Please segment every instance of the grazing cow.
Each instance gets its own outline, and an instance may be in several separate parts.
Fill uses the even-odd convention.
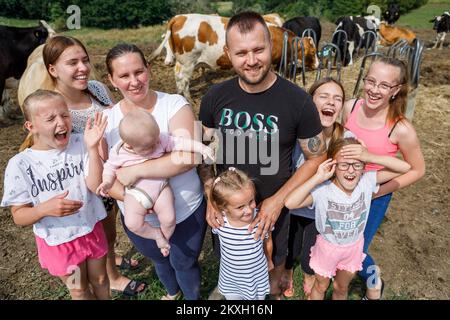
[[[381,45],[388,46],[392,45],[398,41],[402,39],[406,39],[411,46],[416,37],[415,33],[410,30],[406,28],[399,27],[386,25],[383,21],[380,25],[379,33],[381,37]]]
[[[283,27],[295,33],[298,37],[302,37],[303,33],[306,29],[312,29],[316,34],[315,45],[318,49],[321,36],[321,26],[319,20],[315,17],[310,17],[306,16],[304,17],[296,17],[289,20],[284,23]]]
[[[399,19],[400,15],[400,8],[399,4],[393,4],[391,3],[388,7],[388,9],[383,13],[383,17],[385,21],[386,21],[388,25],[392,25]]]
[[[188,14],[184,15],[177,15],[169,21],[166,33],[164,39],[160,45],[149,57],[150,62],[161,53],[163,47],[168,43],[171,51],[176,62],[174,69],[178,93],[183,93],[186,98],[190,98],[189,89],[189,82],[194,70],[197,65],[206,65],[215,70],[220,69],[229,69],[233,67],[224,50],[225,46],[225,35],[228,18],[218,16],[195,14]],[[283,44],[283,33],[288,31],[289,37],[289,43],[295,36],[292,32],[269,23],[268,24],[273,44],[272,57],[272,63],[277,64],[281,61],[282,48]],[[307,67],[311,68],[317,68],[318,64],[318,60],[314,43],[311,38],[305,38],[302,40],[305,50],[305,62]],[[299,45],[298,59],[302,59],[300,46]]]
[[[4,96],[5,82],[7,78],[12,77],[19,79],[27,66],[27,59],[31,52],[38,46],[44,43],[49,35],[48,25],[44,22],[41,21],[37,27],[22,28],[5,26],[0,26],[0,92],[2,96]]]
[[[449,12],[445,12],[440,16],[436,16],[433,20],[429,21],[434,23],[433,28],[433,30],[437,30],[437,34],[435,42],[432,48],[432,49],[437,48],[437,47],[439,43],[439,49],[443,48],[444,41],[445,39],[446,33],[450,32],[450,14]]]
[[[346,16],[344,17],[340,17],[335,23],[337,26],[335,31],[342,30],[346,32],[347,36],[347,51],[345,55],[345,61],[343,61],[343,66],[352,65],[353,63],[353,57],[356,53],[359,48],[360,42],[362,47],[371,46],[374,40],[373,37],[366,37],[362,43],[361,40],[363,35],[365,31],[374,31],[376,34],[377,28],[377,20],[373,19],[373,16],[362,17]],[[335,36],[332,40],[332,43],[338,46],[340,50],[342,57],[344,54],[344,49],[345,45],[344,38]]]

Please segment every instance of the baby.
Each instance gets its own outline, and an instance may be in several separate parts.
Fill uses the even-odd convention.
[[[111,148],[108,161],[104,165],[103,180],[96,192],[106,197],[116,178],[115,171],[121,167],[130,166],[163,156],[167,152],[180,151],[201,153],[205,160],[214,161],[214,155],[212,149],[194,140],[171,136],[167,134],[161,134],[157,123],[150,113],[142,109],[129,111],[119,124],[119,133],[122,140]],[[125,225],[134,233],[142,237],[155,240],[163,256],[168,256],[170,248],[168,241],[173,233],[176,224],[173,193],[166,179],[141,179],[135,185],[125,188],[124,209]],[[145,219],[146,213],[156,212],[160,224],[160,228],[150,225]]]

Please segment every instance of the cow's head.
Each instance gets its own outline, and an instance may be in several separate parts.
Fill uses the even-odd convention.
[[[34,40],[35,47],[44,43],[45,43],[49,35],[49,31],[48,30],[42,23],[43,22],[39,22],[39,26],[35,28],[34,28],[33,32]]]
[[[49,38],[50,37],[52,37],[56,35],[56,33],[54,29],[48,24],[44,20],[40,20],[39,25],[43,27],[47,30]]]
[[[399,18],[400,16],[400,6],[397,4],[390,4],[387,10],[383,13],[383,17],[387,24],[391,25],[395,23]]]
[[[431,20],[429,22],[433,23],[433,30],[437,30],[439,23],[442,19],[442,16],[436,16]]]
[[[319,65],[319,60],[317,54],[317,50],[314,41],[312,37],[303,37],[302,40],[305,56],[305,66],[310,69],[317,69]],[[299,48],[298,56],[301,57],[301,48]]]

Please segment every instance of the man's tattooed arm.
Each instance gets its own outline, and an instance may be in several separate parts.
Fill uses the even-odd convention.
[[[306,159],[316,157],[323,155],[326,151],[326,145],[322,132],[317,135],[313,137],[306,139],[299,139],[302,150],[305,155]]]

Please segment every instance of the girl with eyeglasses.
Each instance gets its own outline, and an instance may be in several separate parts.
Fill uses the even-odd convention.
[[[359,274],[367,287],[366,294],[363,299],[375,300],[381,298],[383,284],[377,267],[372,257],[368,253],[368,248],[386,213],[393,191],[403,188],[419,180],[425,174],[425,164],[418,137],[412,124],[404,116],[407,104],[408,84],[408,78],[405,64],[398,59],[384,57],[373,62],[364,80],[363,98],[349,100],[344,104],[343,121],[345,128],[349,130],[366,145],[368,151],[374,154],[395,157],[399,150],[405,160],[411,166],[411,170],[382,185],[371,205],[371,209],[364,235],[365,240],[364,251],[367,255],[363,265],[363,269]],[[379,170],[382,166],[371,163],[366,164],[366,170]]]
[[[328,160],[324,161],[319,167],[316,174],[290,194],[285,201],[285,206],[290,209],[310,207],[315,209],[315,219],[318,232],[315,245],[311,249],[310,267],[315,271],[315,280],[309,299],[314,300],[323,300],[332,277],[334,277],[332,300],[343,300],[347,299],[349,285],[356,272],[362,269],[362,263],[365,257],[363,250],[364,242],[364,233],[371,204],[372,195],[378,191],[379,185],[409,171],[411,167],[407,162],[394,157],[377,155],[370,153],[354,138],[341,138],[331,142],[328,151]],[[365,162],[379,164],[386,168],[381,170],[364,171]]]

